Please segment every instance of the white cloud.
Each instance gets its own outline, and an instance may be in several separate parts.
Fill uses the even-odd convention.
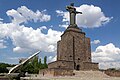
[[[120,62],[101,62],[103,63],[99,63],[100,68],[103,69],[113,68],[120,69]]]
[[[40,26],[40,30],[43,30],[48,28],[46,26],[42,26],[41,28]]]
[[[1,21],[4,19],[0,18],[0,22]]]
[[[17,11],[13,9],[12,10],[8,10],[6,13],[7,15],[12,17],[13,18],[12,21],[14,23],[19,23],[17,24],[21,23],[26,22],[26,19],[23,17],[25,16],[23,16]]]
[[[114,63],[115,65],[112,65],[112,67],[118,67],[119,64],[116,64],[119,63],[120,63],[120,48],[116,47],[113,43],[109,43],[109,44],[102,46],[98,46],[94,52],[92,52],[92,58],[93,62],[98,62],[102,65],[99,66],[102,68],[107,68],[102,66],[103,64],[104,66],[107,62],[108,67],[109,66]],[[117,63],[115,64],[116,61]]]
[[[11,57],[7,59],[14,60],[19,60],[21,58],[17,57]]]
[[[49,56],[48,59],[48,63],[51,62],[58,60],[57,59],[57,55],[55,56]]]
[[[69,26],[66,24],[61,24],[63,25],[59,25],[59,27],[67,28]]]
[[[2,22],[3,20],[1,17],[0,20],[0,24],[4,23]]]
[[[17,47],[13,48],[13,51],[19,53],[25,52],[23,53],[27,52],[30,52],[31,50],[31,53],[33,49],[25,48],[27,47],[23,48],[15,46]]]
[[[27,6],[22,6],[20,7],[16,10],[12,9],[7,11],[7,13],[6,11],[7,15],[12,17],[12,22],[18,24],[29,21],[32,21],[37,22],[37,21],[41,22],[45,22],[50,20],[51,18],[51,16],[46,14],[45,15],[46,10],[40,12],[38,9],[36,12],[34,12],[26,7]]]
[[[20,57],[9,57],[6,59],[10,60],[14,60],[19,62],[20,59],[26,59],[28,57],[22,57],[24,56]]]
[[[68,12],[64,12],[61,10],[56,10],[56,14],[57,12],[58,16],[62,16],[63,17],[62,22],[70,21],[69,20],[69,13]]]
[[[100,42],[100,40],[95,40],[90,42],[92,43],[90,44],[99,44]]]
[[[4,43],[6,42],[2,39],[0,39],[0,49],[4,48],[8,48],[7,47]]]
[[[53,57],[52,62],[57,60],[57,55]]]
[[[7,48],[7,46],[6,46],[2,43],[0,43],[0,49],[3,48]]]
[[[33,30],[35,29],[31,28],[30,28],[23,26],[18,32],[16,31],[12,33],[11,37],[15,46],[17,47],[13,49],[15,50],[13,51],[20,51],[18,50],[23,51],[25,50],[26,51],[41,50],[47,52],[52,52],[56,51],[56,44],[59,39],[60,41],[60,38],[61,32],[50,29],[48,29],[48,33],[47,34],[43,34],[40,29]]]
[[[84,14],[77,14],[77,21],[76,21],[78,26],[81,27],[86,28],[90,28],[99,27],[104,24],[108,23],[112,18],[113,17],[109,18],[111,17],[106,17],[104,13],[102,12],[101,8],[93,5],[82,4],[84,5],[79,6],[81,7],[76,7],[76,10],[81,12]],[[63,23],[64,21],[63,26],[65,22],[68,22],[69,20],[69,13],[68,12],[64,12],[60,10],[56,10],[56,11],[58,14],[58,16],[62,16],[63,19],[62,20]]]
[[[41,28],[37,28],[35,31],[31,26],[30,28],[26,27],[23,25],[19,26],[21,25],[17,25],[12,23],[8,23],[6,24],[0,24],[1,28],[0,26],[0,36],[3,37],[8,37],[12,40],[13,44],[16,47],[13,50],[13,51],[18,52],[26,52],[26,51],[28,52],[36,50],[41,50],[47,52],[52,52],[56,51],[56,44],[59,39],[60,41],[60,36],[62,33],[63,32],[52,30],[53,29],[48,29],[48,33],[46,34],[45,34],[41,32]]]
[[[50,15],[45,14],[46,10],[40,12],[38,9],[36,12],[34,12],[26,7],[24,6],[22,6],[16,10],[12,9],[7,11],[7,15],[12,17],[12,22],[10,23],[4,23],[0,24],[0,38],[7,38],[11,39],[13,44],[15,47],[13,49],[14,52],[24,53],[29,52],[33,52],[39,50],[47,52],[55,52],[56,50],[57,41],[60,40],[60,36],[62,33],[62,32],[54,30],[50,28],[51,29],[47,29],[47,27],[45,26],[40,27],[36,29],[33,29],[33,28],[29,26],[30,27],[26,27],[24,24],[20,24],[28,21],[32,21],[31,20],[35,22],[38,21],[42,22],[47,21],[51,20],[50,19]],[[40,30],[45,30],[46,28],[47,32],[46,34],[42,33],[43,32]]]

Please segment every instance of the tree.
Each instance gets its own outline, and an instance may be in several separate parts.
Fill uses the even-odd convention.
[[[38,73],[40,69],[44,69],[48,67],[47,62],[47,56],[44,57],[44,63],[42,63],[41,59],[42,58],[38,59],[38,56],[35,57],[28,63],[25,64],[21,67],[22,68],[15,72],[22,72],[26,73],[24,72],[33,73]],[[8,73],[8,69],[5,67],[12,67],[16,65],[13,65],[4,63],[0,63],[0,73]]]
[[[116,71],[116,68],[110,68],[106,70]]]
[[[47,56],[45,56],[44,59],[44,68],[48,68],[47,61]]]
[[[24,65],[23,66],[20,71],[25,73],[26,72],[31,73],[35,74],[33,73],[38,73],[40,69],[44,69],[48,67],[47,62],[47,56],[44,57],[44,63],[42,63],[41,59],[42,58],[38,59],[38,56],[35,57],[28,63]]]
[[[41,65],[42,64],[41,57],[39,60],[39,65]]]
[[[39,69],[43,69],[44,67],[42,63],[41,58],[39,60]]]
[[[7,67],[11,67],[11,65],[9,64],[4,63],[0,63],[0,73],[8,73],[8,71]]]
[[[47,64],[47,56],[45,56],[44,59],[44,64]]]

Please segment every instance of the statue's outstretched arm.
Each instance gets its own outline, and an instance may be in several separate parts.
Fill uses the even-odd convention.
[[[82,12],[80,12],[76,11],[76,14],[82,14]]]

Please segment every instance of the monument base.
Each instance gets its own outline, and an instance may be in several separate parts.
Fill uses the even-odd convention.
[[[72,61],[66,61],[60,60],[62,61],[56,61],[48,64],[48,68],[47,69],[43,69],[39,71],[39,74],[42,74],[44,76],[73,76],[74,75],[73,71],[75,70],[79,70],[90,71],[90,70],[94,71],[99,70],[98,65],[98,63],[86,62],[79,63],[79,66],[76,66],[74,69],[74,62]]]
[[[73,75],[73,70],[68,69],[56,68],[50,68],[52,69],[47,68],[49,69],[44,69],[39,71],[39,74],[42,74],[44,76],[73,76],[74,74]]]
[[[82,62],[81,64],[80,62],[80,66],[79,70],[90,70],[94,71],[99,70],[98,63],[86,62]]]

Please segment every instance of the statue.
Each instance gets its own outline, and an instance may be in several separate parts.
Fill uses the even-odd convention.
[[[76,26],[76,14],[82,14],[82,12],[80,12],[76,11],[76,8],[74,7],[74,3],[71,3],[71,5],[66,7],[66,10],[69,11],[70,15],[70,26]]]

